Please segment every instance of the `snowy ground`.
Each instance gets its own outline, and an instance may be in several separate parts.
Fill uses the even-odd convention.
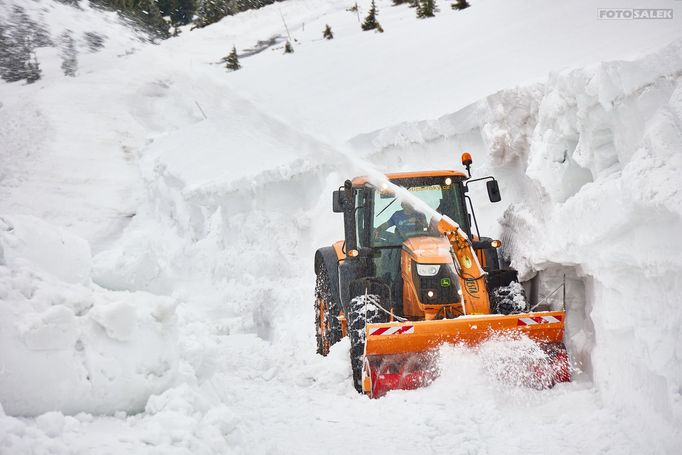
[[[377,1],[385,34],[362,33],[347,1],[291,0],[153,45],[143,43],[108,14],[46,1],[30,3],[32,17],[43,17],[55,37],[67,28],[82,33],[93,27],[108,37],[103,50],[92,54],[82,42],[77,78],[63,77],[55,49],[40,50],[44,79],[32,85],[0,84],[0,404],[0,453],[273,453],[424,452],[483,453],[677,453],[682,442],[681,248],[675,241],[682,228],[679,175],[682,170],[682,32],[679,1],[650,2],[660,8],[674,8],[674,20],[601,21],[590,1],[569,3],[481,1],[465,12],[452,12],[445,1],[437,18],[417,22],[411,9]],[[331,213],[330,192],[346,178],[375,168],[384,171],[455,167],[462,150],[471,150],[476,174],[494,173],[500,181],[504,203],[490,208],[478,194],[477,213],[490,232],[503,237],[516,265],[527,278],[540,270],[548,284],[566,272],[569,285],[568,347],[578,368],[574,382],[541,392],[512,385],[515,374],[497,360],[523,352],[526,346],[492,341],[473,351],[444,347],[441,376],[430,388],[369,400],[356,394],[351,384],[347,342],[335,346],[327,359],[314,355],[312,300],[314,249],[341,237],[340,219]],[[281,44],[242,60],[243,70],[227,74],[217,62],[235,45],[241,50],[285,32],[282,15],[296,43],[294,55],[282,55]],[[331,43],[320,39],[327,22],[337,35]],[[601,8],[634,6],[621,1],[597,5]]]

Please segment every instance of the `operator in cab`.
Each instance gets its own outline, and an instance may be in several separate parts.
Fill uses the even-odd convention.
[[[425,232],[429,230],[429,225],[424,214],[418,211],[407,201],[401,201],[401,209],[392,214],[388,220],[377,227],[374,233],[375,238],[390,228],[395,226],[395,231],[402,239],[406,239],[420,232]]]

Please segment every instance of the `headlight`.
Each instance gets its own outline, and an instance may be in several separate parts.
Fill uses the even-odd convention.
[[[439,271],[441,265],[435,264],[421,264],[417,263],[416,266],[418,275],[423,276],[435,276]]]

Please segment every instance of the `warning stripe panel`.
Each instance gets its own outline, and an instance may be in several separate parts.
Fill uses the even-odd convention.
[[[405,334],[409,334],[414,333],[414,325],[406,325],[404,326],[382,327],[373,329],[369,332],[369,336],[390,335]]]
[[[561,316],[553,316],[545,316],[523,317],[518,319],[517,326],[522,326],[539,324],[552,323],[556,323],[561,322]]]

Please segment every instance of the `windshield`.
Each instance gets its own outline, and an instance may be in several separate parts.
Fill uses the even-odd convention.
[[[391,192],[383,192],[375,189],[373,198],[372,223],[372,246],[376,247],[385,246],[399,246],[405,240],[411,237],[422,235],[439,236],[436,227],[436,223],[431,214],[424,214],[416,210],[408,203],[400,200]],[[394,184],[404,187],[415,196],[424,202],[436,212],[446,215],[463,226],[465,218],[459,184],[451,177],[425,177],[395,180]]]

